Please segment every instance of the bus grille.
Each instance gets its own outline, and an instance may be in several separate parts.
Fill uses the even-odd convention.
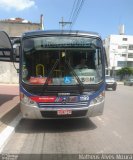
[[[50,107],[54,108],[52,107],[57,108],[78,108],[87,107],[88,106],[88,102],[84,102],[72,103],[64,103],[66,104],[62,103],[46,103],[40,102],[38,104],[40,109],[41,108],[45,108]]]

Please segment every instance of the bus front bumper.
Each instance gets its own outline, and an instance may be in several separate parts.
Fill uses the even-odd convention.
[[[103,114],[104,104],[104,99],[102,102],[87,106],[88,107],[72,108],[67,108],[67,109],[67,110],[71,110],[72,112],[72,114],[61,115],[57,115],[58,110],[63,110],[63,109],[65,110],[66,108],[54,108],[55,107],[49,108],[51,107],[44,108],[40,108],[36,105],[32,105],[32,106],[24,104],[23,102],[20,102],[21,111],[23,116],[23,118],[30,119],[62,119],[66,118],[64,119],[75,118],[80,118],[91,117],[98,116]]]

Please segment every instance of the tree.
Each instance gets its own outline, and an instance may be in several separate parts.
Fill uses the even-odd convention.
[[[133,68],[127,67],[123,67],[125,68],[122,68],[117,71],[117,75],[119,75],[121,80],[128,77],[128,76],[133,75]]]

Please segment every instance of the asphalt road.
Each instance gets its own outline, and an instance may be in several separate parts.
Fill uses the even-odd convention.
[[[118,85],[117,91],[112,91],[110,90],[106,91],[106,98],[104,112],[102,116],[95,117],[87,119],[63,120],[28,120],[22,119],[16,129],[14,133],[8,143],[5,147],[2,153],[15,154],[13,153],[20,154],[54,154],[73,154],[78,153],[76,154],[105,153],[133,153],[133,87],[128,86]]]

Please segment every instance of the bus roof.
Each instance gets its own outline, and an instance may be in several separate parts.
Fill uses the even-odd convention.
[[[77,30],[35,30],[37,31],[32,31],[23,33],[22,37],[28,37],[32,36],[30,37],[34,36],[49,35],[67,35],[82,36],[90,36],[94,37],[92,36],[96,37],[100,37],[100,35],[98,33],[94,32],[81,31]]]

